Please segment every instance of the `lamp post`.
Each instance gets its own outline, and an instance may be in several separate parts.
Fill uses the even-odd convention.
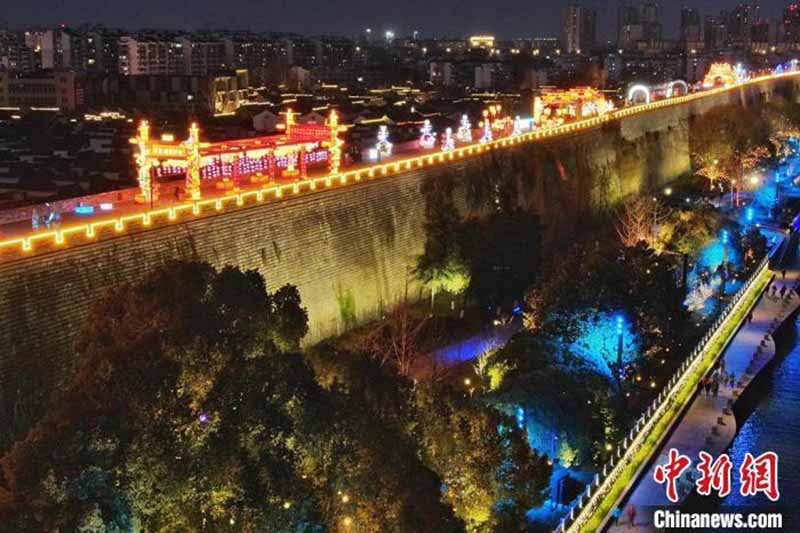
[[[725,287],[727,276],[728,253],[729,235],[727,230],[722,230],[723,254],[723,259],[722,263],[721,278],[720,295],[722,298],[725,294]]]

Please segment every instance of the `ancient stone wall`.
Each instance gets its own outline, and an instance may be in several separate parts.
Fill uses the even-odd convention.
[[[436,168],[409,172],[372,181],[173,224],[0,264],[0,404],[8,405],[18,363],[29,358],[44,358],[55,371],[74,355],[73,344],[82,327],[91,302],[99,292],[121,282],[135,280],[169,259],[201,259],[218,266],[232,265],[261,271],[271,291],[287,282],[298,286],[311,323],[307,342],[316,342],[372,317],[403,295],[418,299],[423,290],[410,272],[424,244],[424,198],[419,189],[426,174],[443,172]],[[749,103],[770,97],[775,89],[794,95],[793,82],[781,81],[629,117],[572,136],[516,146],[497,157],[518,157],[524,201],[542,216],[548,243],[569,235],[582,215],[610,208],[623,198],[662,186],[689,171],[689,118],[727,102]],[[471,171],[481,160],[472,158],[447,167],[458,176]]]

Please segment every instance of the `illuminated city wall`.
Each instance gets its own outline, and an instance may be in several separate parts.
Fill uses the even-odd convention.
[[[351,323],[341,314],[348,301],[354,302],[357,323],[371,318],[406,293],[414,300],[424,294],[409,272],[424,244],[424,199],[419,189],[425,174],[438,174],[446,167],[457,175],[480,164],[480,157],[424,168],[324,191],[222,211],[217,215],[178,219],[172,223],[40,253],[0,263],[0,400],[3,410],[12,403],[19,361],[38,358],[50,361],[54,372],[65,367],[74,351],[72,347],[92,300],[104,289],[125,281],[133,281],[169,259],[202,259],[219,266],[230,264],[262,272],[271,290],[285,283],[295,283],[309,312],[310,328],[308,343],[342,332]],[[517,157],[525,193],[520,200],[541,214],[549,248],[575,234],[583,215],[613,207],[621,198],[661,186],[689,171],[689,117],[721,104],[767,98],[778,84],[789,93],[796,81],[767,82],[679,105],[630,116],[570,135],[496,150],[498,157]],[[463,206],[463,190],[457,190],[457,202]]]

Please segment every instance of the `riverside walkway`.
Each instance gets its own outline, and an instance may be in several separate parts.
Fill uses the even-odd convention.
[[[614,524],[609,516],[601,529],[616,533],[638,531],[657,531],[653,522],[653,513],[657,508],[676,507],[681,503],[673,504],[667,499],[664,486],[656,483],[653,478],[655,466],[666,462],[666,451],[675,448],[692,459],[692,466],[687,472],[693,471],[696,479],[695,467],[699,461],[699,452],[705,450],[715,457],[724,452],[733,440],[737,430],[736,422],[730,407],[749,383],[775,355],[775,344],[770,334],[778,326],[797,308],[800,302],[795,295],[784,300],[765,292],[757,301],[752,310],[752,321],[743,325],[732,339],[721,357],[725,362],[726,371],[735,373],[736,383],[734,387],[721,386],[717,396],[701,394],[696,395],[685,414],[660,450],[659,458],[638,477],[635,487],[626,493],[624,506],[616,504],[623,510],[618,524]],[[800,281],[800,265],[796,259],[783,280],[780,272],[776,273],[773,284],[780,290],[785,285],[789,293]],[[687,478],[679,484],[681,497],[685,498],[694,488],[694,483]],[[632,527],[627,514],[632,505],[636,508],[635,522]]]

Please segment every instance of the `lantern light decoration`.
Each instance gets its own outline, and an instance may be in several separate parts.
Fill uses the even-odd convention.
[[[344,143],[339,137],[339,133],[345,129],[343,126],[340,126],[338,116],[335,110],[331,110],[327,124],[330,130],[331,137],[327,144],[329,151],[329,170],[331,174],[335,174],[339,171],[341,164],[342,147]],[[288,128],[289,117],[287,114],[287,126]]]
[[[556,127],[571,121],[580,120],[594,116],[601,116],[612,111],[614,107],[612,102],[606,99],[604,95],[596,89],[589,87],[576,87],[568,90],[549,89],[543,90],[541,94],[535,97],[533,108],[533,126],[543,128]]]
[[[746,68],[739,62],[735,67],[734,71],[736,76],[736,80],[740,83],[745,82],[748,77],[748,73]]]
[[[151,173],[153,163],[150,157],[150,127],[148,121],[145,120],[140,123],[138,130],[138,137],[131,139],[131,144],[137,144],[138,148],[138,152],[136,156],[137,172],[137,178],[140,189],[140,200],[144,203],[154,203],[157,199],[157,189],[153,185]]]
[[[668,99],[676,96],[676,87],[682,87],[682,94],[685,95],[689,94],[689,87],[687,83],[683,80],[675,80],[668,83],[666,95]]]
[[[737,82],[737,74],[729,63],[713,63],[709,68],[709,70],[704,79],[702,84],[704,88],[710,88],[719,84],[723,86],[728,86]]]
[[[651,101],[651,94],[649,88],[645,85],[641,84],[637,84],[630,87],[627,96],[627,101],[632,104],[637,95],[642,94],[644,98],[644,102],[648,105]]]
[[[523,123],[520,117],[516,116],[513,121],[512,134],[514,136],[521,135],[523,132]]]
[[[455,140],[452,135],[452,128],[448,127],[445,132],[442,142],[442,151],[447,152],[454,150],[455,146]]]
[[[375,146],[375,149],[379,157],[389,157],[392,155],[393,145],[389,140],[389,133],[387,125],[380,125],[377,135],[377,142]]]
[[[281,126],[287,136],[291,135],[293,127],[296,123],[295,117],[297,113],[293,112],[292,108],[287,108],[287,112],[279,113],[285,115],[285,125],[278,125],[278,129],[281,129]]]
[[[480,140],[480,144],[485,144],[491,142],[493,139],[491,124],[489,117],[488,111],[484,111],[483,130],[483,134]]]
[[[463,143],[468,143],[472,142],[472,133],[471,124],[467,115],[465,113],[461,118],[460,125],[457,131],[456,136],[459,141]]]
[[[433,132],[430,120],[426,119],[423,124],[421,131],[421,135],[419,141],[420,146],[424,149],[431,149],[435,147],[436,139],[435,133]]]
[[[200,178],[200,171],[201,161],[200,150],[199,129],[196,123],[192,123],[189,132],[189,139],[185,142],[184,146],[186,153],[187,168],[186,173],[186,192],[192,200],[200,199],[201,195]]]

